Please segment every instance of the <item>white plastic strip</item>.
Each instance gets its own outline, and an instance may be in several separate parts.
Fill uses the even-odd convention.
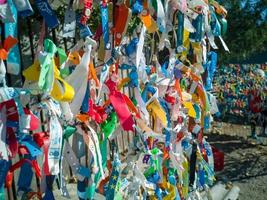
[[[219,36],[220,39],[223,46],[225,50],[226,51],[230,52],[230,51],[226,44],[221,36]]]
[[[142,53],[144,44],[144,41],[146,29],[144,25],[142,26],[144,27],[142,27],[139,39],[137,46],[136,57],[136,66],[138,69],[140,62]]]
[[[98,164],[99,166],[102,179],[105,179],[104,172],[102,165],[102,156],[100,150],[100,146],[99,141],[97,135],[97,134],[94,130],[93,128],[88,125],[88,127],[91,133],[91,138],[92,138],[94,142],[96,147],[96,151],[98,160]]]
[[[52,114],[50,118],[49,131],[50,129],[50,143],[48,153],[48,159],[49,173],[50,171],[51,175],[55,175],[59,174],[59,167],[60,155],[62,143],[62,132],[63,134],[62,128],[59,122],[57,116],[56,118],[55,114]]]
[[[74,115],[78,114],[84,98],[86,91],[88,79],[89,66],[90,60],[91,51],[92,47],[91,44],[89,44],[81,60],[79,65],[77,65],[75,69],[65,80],[74,88],[75,94],[75,95],[71,103],[70,102],[70,107],[73,114]]]
[[[149,114],[146,108],[146,105],[141,96],[138,88],[134,88],[134,92],[135,98],[138,103],[138,105],[141,111],[146,122],[150,121],[149,120]]]
[[[72,170],[72,173],[76,176],[79,181],[83,181],[84,179],[84,177],[78,173],[80,168],[80,164],[79,161],[76,156],[75,153],[74,153],[72,148],[69,143],[65,140],[64,143],[64,150],[63,155],[64,157],[62,158],[66,159],[67,163],[68,163]]]
[[[196,31],[191,22],[185,14],[184,17],[184,27],[188,32],[192,33]]]

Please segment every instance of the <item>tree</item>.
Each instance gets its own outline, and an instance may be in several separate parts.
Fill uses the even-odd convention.
[[[230,1],[223,1],[224,5],[228,11],[227,21],[228,19],[228,31],[224,37],[224,39],[228,46],[230,50],[230,54],[223,51],[223,48],[219,47],[219,63],[227,63],[241,61],[245,60],[256,53],[260,53],[267,50],[267,22],[266,18],[267,14],[267,0],[232,0]],[[216,42],[219,44],[219,41]]]

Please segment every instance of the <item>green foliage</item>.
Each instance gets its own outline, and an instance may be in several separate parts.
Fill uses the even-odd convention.
[[[228,31],[224,38],[230,50],[230,54],[224,51],[222,47],[220,47],[219,52],[219,63],[225,63],[234,62],[246,60],[256,53],[260,53],[267,50],[267,22],[266,18],[267,6],[267,0],[234,0],[230,1],[223,1],[224,4],[228,11],[228,17],[227,15],[228,25]],[[217,45],[221,42],[217,41]]]

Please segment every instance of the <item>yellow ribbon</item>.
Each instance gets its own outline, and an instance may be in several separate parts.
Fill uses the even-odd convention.
[[[60,77],[60,73],[54,62],[53,70],[54,68],[54,82],[53,87],[51,93],[51,97],[59,101],[68,101],[68,102],[72,100],[74,96],[74,89],[65,81]],[[25,70],[23,72],[23,76],[24,76],[26,80],[36,82],[39,80],[40,72],[40,65],[38,60],[35,60],[33,64]]]

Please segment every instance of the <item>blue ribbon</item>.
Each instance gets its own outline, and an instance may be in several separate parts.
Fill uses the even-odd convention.
[[[184,14],[180,11],[179,10],[177,15],[178,23],[178,27],[176,31],[177,42],[176,43],[177,49],[178,47],[183,45],[183,41],[184,27]]]
[[[217,53],[216,53],[212,51],[208,53],[208,56],[209,60],[206,66],[207,74],[207,76],[205,88],[207,90],[211,90],[212,88],[212,83],[214,74],[216,70],[217,60]]]
[[[204,118],[204,129],[206,130],[210,128],[210,116],[206,115]]]
[[[19,128],[19,123],[16,121],[7,121],[6,124],[7,127],[15,128]]]
[[[3,185],[4,186],[5,181],[7,173],[11,164],[11,162],[6,160],[1,159],[0,162],[0,167],[1,165],[0,170],[0,189]]]
[[[83,180],[85,181],[79,181],[78,179],[77,188],[77,193],[79,200],[85,200],[86,198],[86,179]]]
[[[129,57],[134,53],[136,52],[138,41],[139,43],[139,39],[137,38],[135,38],[131,40],[129,44],[125,47],[125,52],[128,57]]]
[[[141,96],[144,102],[147,102],[148,98],[147,100],[148,97],[147,96],[148,92],[154,94],[156,91],[156,89],[152,86],[149,84],[147,84],[141,94]]]
[[[30,153],[32,157],[35,157],[42,154],[42,152],[38,145],[34,142],[32,137],[29,135],[24,134],[23,136],[22,134],[20,139],[19,137],[19,143],[25,146],[26,146],[26,147]]]
[[[141,13],[143,9],[143,5],[142,0],[136,0],[132,7],[132,13],[135,14],[140,14]]]
[[[165,146],[166,148],[170,146],[171,136],[170,130],[169,132],[167,129],[164,129],[164,133],[166,137],[165,138]]]
[[[15,5],[19,15],[23,17],[27,17],[33,14],[34,12],[29,1],[27,0],[13,0],[13,1],[12,3],[12,0],[8,0],[8,3],[10,6],[11,7]],[[10,5],[13,4],[12,6]],[[14,15],[13,11],[12,12]],[[14,2],[14,5],[13,3]],[[12,11],[12,8],[11,9]]]
[[[50,176],[46,176],[46,189],[45,194],[42,200],[55,200],[52,189],[53,189],[53,183],[55,179],[55,176],[53,175],[48,175]]]
[[[78,172],[78,174],[82,175],[84,177],[90,178],[91,173],[89,169],[83,166],[80,166]]]
[[[17,75],[20,73],[21,67],[20,69],[21,63],[20,54],[18,44],[17,44],[11,49],[10,49],[7,60],[7,72],[11,74]],[[7,1],[9,5],[13,16],[15,20],[15,22],[13,23],[5,23],[5,38],[7,38],[9,36],[13,36],[11,37],[17,38],[17,16],[18,18],[17,14],[18,14],[14,4],[12,0],[9,0]]]
[[[179,192],[176,185],[177,185],[177,183],[176,179],[174,175],[170,175],[169,177],[168,175],[168,180],[172,186],[173,185],[175,187],[176,195],[174,200],[181,200]]]
[[[81,15],[77,15],[76,25],[77,25],[80,31],[80,37],[82,38],[91,37],[93,35],[90,29],[87,25],[83,25],[80,21]]]
[[[194,109],[196,113],[196,119],[200,119],[200,112],[201,114],[200,108],[197,104],[193,104]]]
[[[168,71],[169,61],[170,60],[166,60],[162,65],[161,68],[162,72],[165,77],[169,77],[170,76]]]
[[[200,186],[204,186],[205,182],[205,171],[201,168],[203,167],[199,166],[198,175],[198,183]]]
[[[129,84],[130,87],[137,87],[139,86],[138,77],[137,68],[134,66],[129,74],[130,81]]]
[[[111,45],[109,41],[109,34],[108,17],[108,9],[107,4],[105,5],[102,4],[100,7],[101,15],[102,28],[104,43],[105,45],[105,49],[109,50],[111,47]]]
[[[192,24],[196,30],[195,32],[191,33],[190,34],[190,39],[194,40],[196,42],[200,42],[202,40],[203,36],[202,23],[203,25],[203,14],[199,14],[192,22]]]
[[[20,172],[18,182],[18,191],[22,191],[27,192],[31,191],[31,188],[30,188],[33,175],[32,166],[30,163],[26,162],[24,162],[20,169]],[[30,160],[34,160],[34,158],[30,155],[26,155],[23,157]]]
[[[90,82],[88,79],[87,85],[86,92],[82,103],[81,110],[83,113],[87,113],[89,110],[89,105],[90,91]]]
[[[160,104],[164,110],[166,114],[167,122],[167,127],[171,127],[171,118],[167,102],[162,98],[158,98]]]
[[[155,172],[155,173],[148,177],[147,180],[155,184],[156,186],[155,195],[156,193],[157,199],[162,200],[161,190],[157,184],[160,180],[160,177],[158,172]]]
[[[38,9],[40,13],[43,17],[44,18],[46,23],[49,28],[54,28],[58,26],[59,24],[59,22],[55,14],[54,13],[54,12],[47,1],[48,0],[35,0],[35,4]]]
[[[218,19],[217,18],[216,14],[215,14],[214,10],[212,11],[211,12],[211,19],[210,24],[212,32],[214,36],[221,36],[221,26]]]

